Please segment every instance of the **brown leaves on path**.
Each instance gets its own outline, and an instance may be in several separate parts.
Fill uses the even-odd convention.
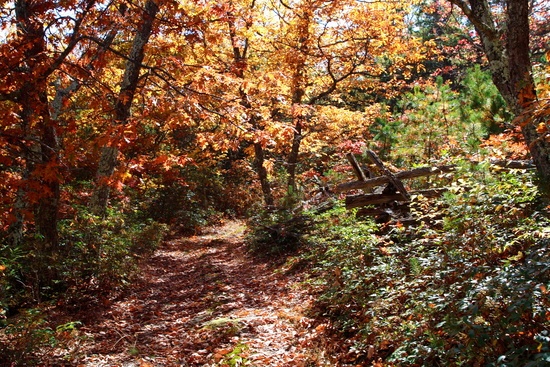
[[[323,325],[314,325],[314,320],[303,315],[314,299],[298,286],[298,275],[285,275],[270,268],[268,264],[256,261],[247,254],[244,241],[245,225],[237,221],[227,221],[223,226],[210,229],[204,235],[187,238],[175,238],[168,241],[142,266],[140,280],[132,286],[132,292],[110,305],[100,317],[88,323],[81,329],[89,338],[81,350],[84,356],[81,360],[81,366],[291,366],[332,366],[324,352],[321,334],[324,329]]]

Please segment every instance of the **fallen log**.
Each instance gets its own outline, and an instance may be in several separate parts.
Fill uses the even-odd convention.
[[[350,209],[370,205],[375,205],[387,203],[394,201],[403,201],[403,196],[400,194],[361,194],[359,195],[350,195],[345,198],[345,204],[347,209]],[[427,198],[433,198],[441,196],[444,192],[448,191],[448,188],[437,188],[435,189],[419,190],[410,192],[410,196],[421,195]]]
[[[456,167],[455,165],[449,165],[445,166],[427,167],[422,167],[410,170],[398,172],[393,175],[398,179],[406,179],[448,173],[454,171]],[[353,181],[337,185],[333,190],[337,193],[353,190],[362,189],[367,189],[385,184],[390,182],[390,178],[386,176],[381,176],[369,179],[365,181]]]

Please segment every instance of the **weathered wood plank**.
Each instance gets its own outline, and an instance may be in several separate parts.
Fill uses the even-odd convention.
[[[367,207],[359,209],[356,214],[357,217],[366,216],[376,216],[384,214],[389,214],[393,216],[395,215],[402,214],[411,210],[408,203],[406,204],[402,204],[393,206],[393,204],[391,208],[377,207]]]
[[[371,205],[375,205],[382,204],[394,201],[403,201],[402,195],[398,194],[361,194],[359,195],[350,195],[345,198],[345,204],[347,209],[349,209]],[[435,189],[419,190],[410,192],[411,195],[422,195],[428,198],[432,198],[441,196],[444,192],[448,191],[448,188],[437,188]]]
[[[532,161],[528,160],[506,160],[494,158],[492,158],[488,161],[493,165],[500,166],[500,167],[512,169],[535,169],[536,167]]]
[[[393,184],[405,201],[410,201],[410,196],[404,185],[399,178],[398,178],[387,168],[374,151],[368,150],[367,154],[369,157],[383,173],[383,174],[389,178],[391,184]]]
[[[456,169],[456,165],[446,165],[448,166],[426,167],[422,167],[410,170],[395,173],[394,176],[400,180],[433,175],[452,172]],[[385,176],[381,176],[361,181],[354,181],[341,184],[336,186],[333,190],[338,193],[352,190],[367,189],[385,184],[390,182],[389,178]]]
[[[370,174],[370,171],[368,176],[360,166],[355,157],[353,153],[348,153],[346,156],[349,162],[352,166],[357,177],[359,181],[365,181],[372,176]]]
[[[362,195],[350,195],[345,198],[345,204],[347,209],[351,209],[368,205],[373,205],[382,204],[394,201],[402,201],[403,199],[402,195],[398,194],[390,194],[392,195],[384,194],[364,194]]]

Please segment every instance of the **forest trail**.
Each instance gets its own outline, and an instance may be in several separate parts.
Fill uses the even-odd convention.
[[[139,279],[125,296],[115,301],[92,322],[87,321],[82,329],[90,339],[82,345],[80,352],[84,355],[81,366],[254,366],[271,367],[332,366],[323,350],[322,334],[325,326],[304,315],[314,298],[298,286],[300,279],[298,274],[286,275],[249,256],[244,241],[246,226],[242,221],[227,221],[220,226],[209,228],[201,236],[168,239],[142,266]]]

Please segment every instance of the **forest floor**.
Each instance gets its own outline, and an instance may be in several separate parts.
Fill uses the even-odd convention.
[[[274,266],[249,255],[245,241],[246,224],[238,221],[227,221],[221,225],[208,229],[201,235],[190,237],[175,237],[167,240],[151,257],[142,263],[140,276],[125,294],[94,309],[80,310],[83,325],[79,330],[81,336],[76,359],[80,366],[142,366],[257,366],[268,367],[335,366],[327,351],[327,339],[324,335],[328,325],[307,315],[315,297],[304,287],[300,272],[286,271],[284,266]]]

